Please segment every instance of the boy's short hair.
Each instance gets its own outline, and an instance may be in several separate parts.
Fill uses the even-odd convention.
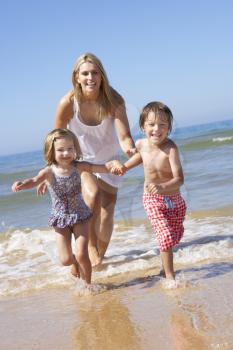
[[[167,122],[168,122],[169,126],[169,133],[172,131],[173,117],[171,110],[170,111],[169,107],[162,103],[157,101],[153,101],[144,106],[140,115],[139,124],[140,128],[143,129],[145,122],[148,116],[149,112],[154,112],[155,116],[160,114],[158,113],[162,112],[165,113]]]

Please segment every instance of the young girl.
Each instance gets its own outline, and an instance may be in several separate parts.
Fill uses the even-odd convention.
[[[13,192],[32,188],[45,181],[49,190],[52,201],[52,208],[51,215],[49,219],[49,225],[55,228],[58,251],[61,263],[66,266],[71,265],[71,272],[75,277],[80,277],[89,285],[91,281],[91,274],[92,270],[88,252],[88,222],[92,215],[91,211],[85,203],[81,193],[81,178],[83,172],[109,172],[112,162],[109,162],[104,165],[95,165],[84,162],[77,162],[76,159],[80,157],[80,149],[78,141],[75,135],[70,131],[66,129],[55,129],[46,136],[44,148],[44,155],[47,165],[33,178],[15,182],[12,187]],[[76,240],[76,253],[73,255],[71,243],[72,237],[72,232]]]

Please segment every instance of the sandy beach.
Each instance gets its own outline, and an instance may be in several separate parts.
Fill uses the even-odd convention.
[[[183,350],[220,349],[229,350],[233,348],[233,295],[232,291],[233,283],[233,260],[214,262],[208,261],[197,266],[183,266],[177,273],[178,285],[166,283],[165,279],[159,276],[157,269],[127,275],[124,281],[116,277],[108,280],[108,290],[98,294],[85,296],[78,295],[75,290],[59,289],[53,289],[38,293],[8,299],[0,301],[2,314],[0,328],[1,348],[15,350],[28,349],[43,350],[52,349],[61,350],[88,349],[105,350],[125,349],[152,350]]]
[[[54,234],[47,226],[47,221],[50,205],[48,197],[38,198],[33,190],[17,194],[12,193],[11,186],[15,179],[29,177],[43,165],[42,152],[35,152],[1,158],[0,235],[0,348],[12,350],[117,350],[233,350],[233,252],[233,206],[232,201],[233,183],[232,176],[233,120],[222,123],[212,123],[178,130],[177,141],[181,151],[185,176],[185,183],[181,190],[188,206],[187,216],[184,223],[185,231],[179,246],[174,249],[174,263],[177,274],[177,284],[168,283],[159,275],[161,264],[158,245],[142,206],[143,170],[140,166],[129,172],[123,180],[117,202],[112,239],[101,268],[95,269],[93,273],[94,291],[96,286],[102,291],[85,294],[80,286],[71,276],[68,267],[61,266],[58,257]]]

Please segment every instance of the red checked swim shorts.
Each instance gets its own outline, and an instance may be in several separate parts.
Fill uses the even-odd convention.
[[[143,197],[143,201],[144,207],[154,230],[160,247],[160,251],[164,251],[178,244],[182,238],[184,230],[183,223],[185,217],[186,209],[186,204],[180,193],[172,195],[166,195],[156,194],[144,193]]]

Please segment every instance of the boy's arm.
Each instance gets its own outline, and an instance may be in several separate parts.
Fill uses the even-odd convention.
[[[142,163],[142,158],[140,153],[138,152],[135,154],[129,159],[125,162],[123,166],[124,166],[124,171],[127,171],[136,166]]]
[[[181,163],[178,149],[176,145],[175,145],[170,149],[169,160],[173,177],[172,179],[162,184],[163,185],[164,185],[166,190],[171,190],[178,189],[182,186],[184,182],[184,178],[183,171]]]
[[[48,174],[47,168],[43,169],[34,177],[20,181],[16,181],[12,186],[12,190],[13,192],[17,192],[23,190],[30,189],[37,186],[38,185],[47,179],[47,172]]]

